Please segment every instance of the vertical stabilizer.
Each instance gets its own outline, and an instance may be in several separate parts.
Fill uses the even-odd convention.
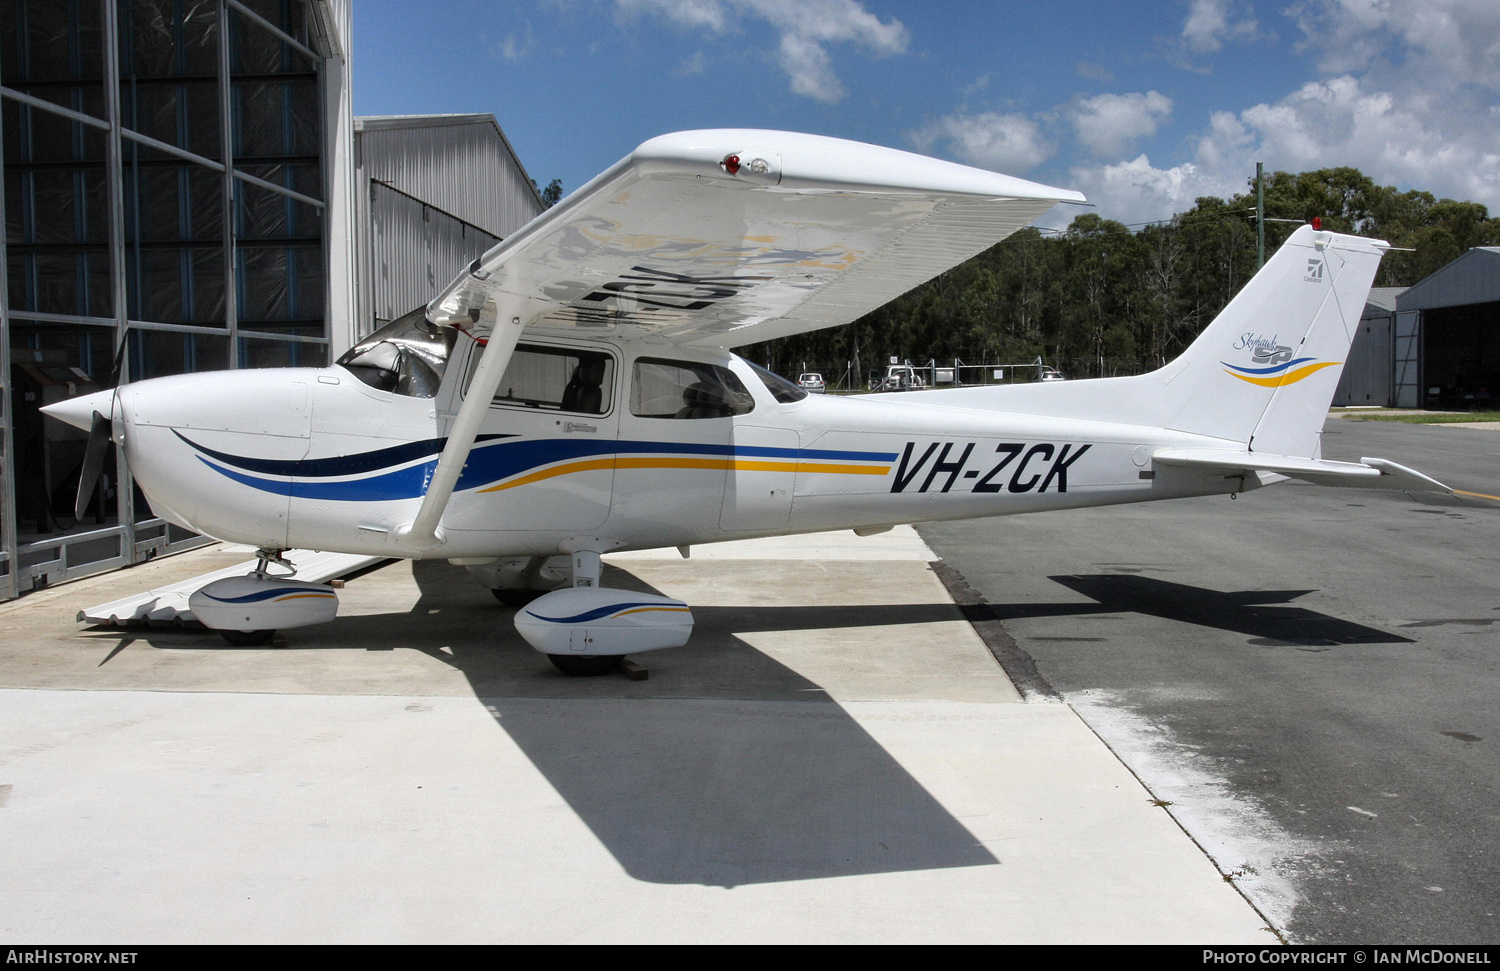
[[[1169,400],[1167,427],[1243,443],[1252,451],[1316,458],[1321,430],[1386,242],[1313,230],[1307,226],[1299,228],[1186,351],[1160,374]]]

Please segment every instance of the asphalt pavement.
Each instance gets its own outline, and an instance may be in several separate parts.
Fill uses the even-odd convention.
[[[1325,427],[1322,450],[1327,459],[1387,458],[1424,472],[1471,496],[1418,501],[1402,494],[1285,483],[1240,495],[924,526],[919,531],[936,553],[990,603],[969,616],[999,621],[1015,643],[1020,665],[1034,663],[1039,683],[1067,700],[1290,940],[1305,943],[1492,943],[1500,941],[1500,671],[1500,594],[1500,434],[1493,430],[1353,421],[1334,416]]]

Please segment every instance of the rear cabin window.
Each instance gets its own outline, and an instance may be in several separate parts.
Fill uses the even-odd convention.
[[[609,354],[569,348],[517,345],[493,399],[494,404],[548,411],[603,415],[611,411],[614,362]],[[475,354],[472,359],[466,387],[472,380],[481,355]]]
[[[632,414],[640,417],[678,419],[699,419],[728,417],[749,413],[754,407],[753,399],[742,383],[731,371],[719,366],[694,362],[641,358],[634,363],[630,405]]]

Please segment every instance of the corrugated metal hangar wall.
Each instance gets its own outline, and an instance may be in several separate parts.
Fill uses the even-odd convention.
[[[358,195],[361,206],[361,336],[427,302],[466,265],[544,210],[533,184],[492,114],[371,117],[355,119]]]

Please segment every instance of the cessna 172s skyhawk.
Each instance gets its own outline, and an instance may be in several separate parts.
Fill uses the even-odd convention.
[[[685,644],[693,625],[688,605],[670,598],[599,587],[600,554],[841,528],[872,534],[898,524],[1246,491],[1291,477],[1327,484],[1447,492],[1442,484],[1381,458],[1343,464],[1320,459],[1319,433],[1385,243],[1301,227],[1177,361],[1144,376],[852,398],[812,395],[729,352],[728,348],[846,323],[999,241],[1077,193],[872,145],[775,131],[707,130],[656,137],[477,260],[428,305],[388,325],[326,368],[199,373],[149,380],[50,406],[46,412],[118,444],[157,515],[210,536],[261,548],[256,572],[205,586],[190,601],[198,618],[236,642],[268,641],[271,630],[333,619],[335,590],[278,575],[281,551],[299,548],[452,560],[515,605],[519,632],[566,672],[610,670],[623,655]]]

